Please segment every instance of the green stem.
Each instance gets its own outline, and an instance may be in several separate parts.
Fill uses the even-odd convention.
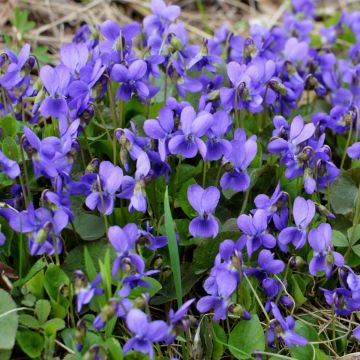
[[[202,183],[202,187],[205,188],[206,184],[206,177],[207,165],[207,161],[205,160],[203,160],[203,170]]]
[[[115,128],[112,141],[113,151],[113,164],[116,165],[116,140],[117,142],[116,137],[116,130]]]
[[[3,87],[1,92],[2,94],[2,101],[4,105],[5,113],[6,114],[8,114],[8,108],[5,94],[4,90],[5,91]]]
[[[54,251],[55,257],[55,261],[57,266],[60,266],[60,261],[57,249],[56,243],[56,239],[55,234],[53,229],[52,232],[52,236]]]
[[[110,107],[112,115],[112,119],[114,128],[115,130],[117,128],[118,120],[117,116],[116,109],[115,105],[113,92],[110,79],[108,79],[108,91]]]
[[[217,187],[219,183],[222,171],[222,166],[220,161],[220,163],[219,170],[218,170],[215,182],[215,186]]]
[[[336,337],[336,322],[335,313],[334,309],[335,305],[333,302],[332,307],[332,337],[333,347],[335,351],[336,352],[337,352]]]
[[[98,106],[95,104],[93,104],[93,106],[100,119],[102,125],[107,135],[108,142],[109,141],[111,141],[111,136],[108,129],[105,121]]]
[[[355,212],[353,220],[353,225],[351,234],[348,248],[344,256],[346,261],[350,253],[355,240],[355,238],[357,226],[360,226],[359,224],[360,218],[360,185],[359,185],[356,203],[355,208]]]
[[[167,96],[168,79],[168,72],[170,64],[170,61],[169,64],[166,66],[165,71],[165,75],[164,92],[164,102],[166,102]]]
[[[263,312],[266,319],[268,323],[269,325],[271,321],[268,314],[263,305],[262,302],[259,297],[256,291],[250,281],[247,275],[244,272],[244,277],[247,281],[254,295],[254,296]]]
[[[351,123],[347,140],[343,155],[341,162],[340,169],[341,170],[343,170],[343,168],[345,161],[347,153],[347,150],[350,144],[351,140],[353,127],[352,123]]]
[[[108,224],[107,217],[105,213],[105,205],[103,196],[103,192],[102,191],[100,179],[98,177],[98,181],[97,179],[99,190],[101,203],[103,216],[104,218],[105,227],[106,231],[106,236],[108,233]]]
[[[284,278],[283,278],[284,280],[284,284],[287,280],[288,272],[289,272],[291,257],[287,263],[287,265],[285,271]],[[277,305],[279,301],[283,291],[283,287],[281,287],[276,298],[275,302]],[[284,285],[286,286],[285,283]]]
[[[234,108],[235,114],[235,124],[236,128],[238,128],[243,127],[240,119],[238,105],[238,87],[236,87],[235,92]]]
[[[243,214],[245,212],[248,201],[250,190],[250,185],[246,192],[244,198],[240,213],[241,214]]]
[[[22,279],[23,271],[23,265],[24,253],[23,238],[23,234],[21,233],[18,235],[20,236],[19,243],[19,278]]]
[[[119,122],[119,126],[120,128],[124,128],[125,124],[124,113],[124,102],[122,98],[120,98],[118,102],[119,114],[120,117]]]

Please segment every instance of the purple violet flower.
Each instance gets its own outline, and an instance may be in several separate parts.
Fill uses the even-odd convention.
[[[294,345],[304,346],[308,343],[307,339],[300,335],[296,334],[294,330],[295,326],[295,321],[291,316],[287,316],[285,320],[276,304],[272,301],[271,306],[274,317],[280,327],[273,327],[269,329],[269,342],[272,343],[275,341],[275,338],[281,338],[286,345],[290,347]]]
[[[144,82],[144,78],[147,72],[147,63],[143,60],[136,60],[130,64],[128,68],[124,65],[120,64],[115,64],[111,71],[111,79],[117,82],[121,83],[116,95],[115,100],[121,97],[124,101],[128,101],[132,96],[132,94],[136,92],[140,99],[143,101],[150,95],[150,91],[148,85]]]
[[[209,129],[213,123],[213,116],[209,113],[204,111],[197,114],[191,106],[187,106],[182,110],[180,120],[180,131],[172,137],[168,145],[170,153],[175,154],[180,153],[185,158],[192,158],[196,156],[199,150],[202,157],[205,158],[207,149],[205,144],[201,138]]]
[[[131,309],[126,317],[126,322],[128,329],[135,335],[128,340],[125,344],[123,348],[124,355],[132,349],[141,353],[149,355],[150,360],[154,360],[153,343],[158,342],[164,341],[167,337],[169,332],[169,327],[164,321],[160,320],[150,321],[149,316],[140,310],[138,309]]]
[[[231,142],[231,152],[225,156],[223,161],[225,169],[230,169],[224,174],[223,174],[220,180],[220,185],[222,189],[231,189],[235,191],[246,191],[250,184],[250,178],[246,170],[247,168],[255,157],[257,152],[256,136],[254,135],[247,139],[244,129],[236,129],[234,138]]]
[[[200,186],[196,184],[188,186],[187,196],[190,203],[193,208],[198,212],[199,216],[194,219],[190,222],[189,229],[192,236],[197,237],[216,237],[218,233],[219,229],[218,221],[211,215],[215,210],[220,198],[220,194],[219,190],[215,186],[211,186],[205,189]]]
[[[105,215],[108,215],[112,213],[114,206],[114,201],[116,192],[118,191],[122,183],[123,177],[123,173],[120,167],[114,166],[111,162],[107,161],[100,162],[99,172],[98,176],[96,180],[93,184],[93,191],[87,196],[86,201],[86,205],[89,209],[93,210],[97,208],[99,212]]]
[[[9,178],[14,179],[18,176],[20,175],[20,168],[16,161],[9,159],[1,150],[0,153],[0,172],[6,174]]]
[[[167,106],[165,106],[160,110],[158,120],[153,119],[149,119],[144,122],[144,131],[150,138],[158,140],[158,150],[161,160],[164,162],[169,151],[168,148],[168,143],[170,136],[173,131],[174,127],[174,114],[172,110]]]
[[[46,65],[40,69],[40,78],[44,85],[46,90],[50,95],[42,101],[40,108],[41,114],[45,117],[54,117],[59,119],[60,132],[63,133],[67,127],[67,116],[69,111],[66,99],[68,91],[68,87],[70,80],[70,73],[68,68],[64,65],[59,65],[54,68],[48,65]]]
[[[317,228],[310,230],[308,236],[308,240],[310,245],[314,251],[314,256],[310,262],[309,266],[309,270],[312,275],[316,276],[317,272],[325,271],[326,277],[330,277],[334,265],[340,267],[344,265],[344,260],[343,256],[339,253],[333,250],[331,243],[332,235],[332,230],[330,224],[323,223]]]
[[[273,235],[266,232],[267,226],[267,214],[265,210],[260,209],[255,212],[253,216],[243,214],[239,216],[237,220],[237,224],[239,228],[244,234],[239,238],[239,243],[241,243],[241,247],[246,246],[249,258],[252,256],[253,252],[257,250],[262,246],[268,248],[272,248],[276,246],[276,240]]]
[[[280,249],[284,252],[287,252],[288,244],[291,243],[295,246],[296,249],[302,248],[305,244],[306,240],[307,227],[311,222],[314,217],[315,213],[315,206],[314,202],[310,200],[306,200],[301,197],[297,197],[294,202],[293,209],[293,213],[294,221],[297,227],[288,227],[284,229],[280,232],[278,240]]]
[[[350,158],[354,158],[360,160],[360,142],[357,142],[355,143],[347,149],[347,153]]]
[[[108,233],[108,237],[111,244],[117,253],[118,257],[113,263],[112,274],[114,277],[118,275],[120,269],[126,273],[133,268],[138,272],[143,272],[145,267],[142,257],[135,253],[135,244],[138,238],[139,231],[135,223],[129,223],[122,228],[118,226],[113,226],[109,227]]]
[[[258,256],[258,266],[263,270],[270,274],[277,274],[283,271],[285,267],[285,265],[283,261],[274,259],[274,254],[269,250],[263,249],[265,250],[261,250]]]

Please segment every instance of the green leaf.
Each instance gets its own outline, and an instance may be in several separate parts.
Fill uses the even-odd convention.
[[[128,297],[131,299],[134,299],[145,293],[149,293],[151,297],[152,297],[162,289],[162,286],[160,282],[153,278],[144,276],[146,277],[141,278],[151,286],[149,287],[137,287],[133,289],[130,293]]]
[[[20,314],[19,317],[19,324],[20,324],[31,329],[39,329],[41,328],[41,324],[39,320],[32,316],[28,314]]]
[[[111,337],[112,338],[108,338],[105,343],[108,350],[108,355],[109,353],[110,360],[122,360],[123,358],[122,348],[121,347],[119,343],[115,338]]]
[[[43,285],[44,281],[44,270],[41,270],[26,283],[26,287],[29,292],[30,293],[34,295],[37,299],[42,299],[44,296],[44,289]]]
[[[203,317],[200,323],[200,336],[202,347],[201,345],[203,352],[202,359],[207,360],[211,360],[213,351],[213,347],[212,328],[212,324],[210,318],[206,317]]]
[[[295,332],[300,335],[304,337],[309,341],[319,341],[319,338],[316,329],[310,325],[304,323],[300,321],[296,321],[295,328]],[[299,359],[312,359],[315,349],[313,349],[311,345],[308,345],[304,346],[294,346],[290,348],[290,353],[292,357]],[[319,347],[317,346],[315,345],[315,347]]]
[[[104,285],[105,294],[107,294],[109,299],[112,295],[112,293],[111,289],[112,285],[111,264],[110,255],[110,251],[108,250],[105,255],[104,260],[104,261],[99,260],[99,265],[102,278],[102,281]]]
[[[86,273],[87,276],[89,281],[93,281],[97,274],[95,267],[95,265],[87,247],[85,245],[84,250],[84,258]]]
[[[195,249],[193,257],[193,264],[195,273],[202,273],[206,271],[212,267],[215,258],[218,252],[220,243],[226,239],[231,239],[236,240],[239,236],[239,231],[225,231],[227,232],[222,232],[217,235],[214,239],[204,239],[196,249]]]
[[[330,186],[330,203],[333,210],[336,214],[340,214],[347,215],[351,214],[354,207],[354,203],[356,198],[357,198],[357,194],[358,190],[354,182],[349,175],[340,175]]]
[[[305,293],[304,292],[300,287],[298,280],[294,275],[289,274],[288,278],[290,289],[290,293],[293,295],[296,305],[299,306],[306,302],[307,298],[303,295]]]
[[[162,289],[151,299],[150,303],[153,305],[159,305],[163,304],[168,303],[177,299],[177,295],[174,282],[173,277],[169,276],[163,281],[162,285]],[[186,263],[181,264],[180,268],[180,272],[182,275],[181,279],[182,287],[181,285],[182,293],[182,297],[189,293],[190,291],[198,281],[201,277],[201,275],[195,274],[193,269],[192,264]]]
[[[23,352],[33,359],[39,357],[42,351],[44,346],[44,342],[43,337],[39,334],[33,331],[27,330],[22,330],[17,333],[16,338],[18,344]]]
[[[92,214],[82,213],[78,213],[74,220],[74,225],[75,229],[78,234],[83,240],[90,241],[96,240],[100,238],[105,235],[105,226],[103,218]]]
[[[346,237],[342,232],[335,230],[333,230],[332,233],[332,243],[334,246],[341,247],[348,247],[349,245],[348,239]]]
[[[11,115],[7,115],[1,119],[0,122],[0,128],[2,128],[4,132],[5,135],[13,138],[17,131],[17,121],[15,117]]]
[[[6,136],[2,141],[2,152],[9,158],[18,162],[20,159],[20,153],[19,146],[14,139],[8,136]]]
[[[352,243],[352,245],[356,244],[359,241],[360,237],[360,226],[358,223],[355,227],[355,231],[353,226],[347,230],[347,235],[349,240],[351,240],[352,236],[353,236]],[[354,231],[354,235],[353,235],[353,231]]]
[[[65,323],[63,319],[55,318],[48,320],[43,326],[45,333],[48,336],[53,336],[59,331],[64,329],[65,327]]]
[[[317,348],[315,348],[315,352],[316,360],[331,360],[331,357],[326,354],[321,350]]]
[[[15,341],[16,332],[18,327],[18,315],[16,311],[11,311],[16,309],[16,305],[11,296],[4,290],[0,288],[0,349],[9,350],[13,348]]]
[[[34,54],[42,66],[42,64],[47,64],[51,61],[49,56],[48,54],[49,50],[48,47],[44,46],[36,46],[34,50]]]
[[[234,356],[238,359],[247,359],[252,358],[253,351],[264,351],[265,347],[265,343],[264,332],[258,317],[257,315],[252,315],[252,318],[249,320],[241,320],[234,328],[231,332],[229,336],[228,346],[231,353]]]
[[[51,310],[51,306],[49,301],[47,300],[42,299],[37,301],[35,307],[35,313],[38,319],[41,323],[43,323],[47,320]]]
[[[188,217],[191,218],[195,217],[197,214],[195,210],[193,209],[188,200],[187,195],[188,187],[193,184],[197,183],[195,179],[191,178],[184,183],[183,183],[181,187],[179,192],[176,197],[176,207],[181,207],[181,208]]]
[[[168,188],[166,187],[164,199],[164,206],[165,224],[166,232],[168,240],[168,246],[170,258],[174,281],[177,297],[178,307],[182,306],[182,289],[181,276],[180,265],[179,252],[177,243],[176,238],[174,224],[170,208],[168,193]]]
[[[353,245],[352,250],[354,253],[355,254],[359,257],[360,257],[360,244],[354,246]]]
[[[45,288],[49,296],[56,302],[59,297],[60,288],[64,285],[68,285],[71,283],[70,282],[68,277],[62,269],[54,264],[50,264],[45,274],[44,285]]]
[[[45,258],[40,258],[31,268],[30,270],[24,278],[18,280],[13,284],[15,288],[16,287],[21,287],[31,279],[47,265]]]
[[[12,351],[13,350],[6,350],[0,349],[0,359],[3,360],[9,360],[11,359]]]
[[[59,318],[63,318],[66,316],[69,305],[69,299],[63,296],[60,291],[63,286],[69,286],[70,282],[69,279],[63,270],[59,267],[54,264],[50,264],[45,274],[44,281],[44,287],[46,291],[50,298],[51,307],[53,311],[53,315]]]
[[[212,323],[213,343],[213,349],[212,358],[213,360],[217,360],[221,359],[225,349],[224,348],[224,343],[226,347],[227,342],[227,338],[226,334],[224,330],[218,323],[214,322]]]
[[[102,239],[87,243],[86,246],[89,257],[85,258],[84,254],[85,245],[81,245],[77,246],[70,251],[66,257],[64,263],[62,264],[62,268],[68,276],[72,276],[75,270],[80,270],[85,271],[90,281],[94,278],[99,271],[100,270],[98,262],[99,259],[104,259],[107,251],[110,251],[111,259],[112,261],[116,259],[116,253],[112,247],[107,240]]]

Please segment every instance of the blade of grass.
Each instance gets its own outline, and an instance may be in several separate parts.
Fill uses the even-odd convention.
[[[174,223],[171,212],[170,207],[168,193],[168,187],[166,187],[164,199],[164,204],[165,226],[166,232],[168,239],[168,244],[171,266],[173,274],[174,279],[174,283],[177,297],[178,307],[182,306],[182,293],[181,274],[180,265],[179,254],[174,225]]]
[[[89,281],[93,281],[95,278],[97,274],[93,260],[89,252],[87,247],[85,245],[84,250],[84,258],[86,274],[89,280]]]

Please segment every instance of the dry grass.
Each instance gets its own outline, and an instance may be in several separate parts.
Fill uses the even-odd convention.
[[[69,0],[0,0],[0,26],[3,31],[10,33],[12,32],[10,20],[13,15],[14,10],[17,6],[28,10],[30,19],[36,22],[37,26],[25,35],[25,40],[31,42],[34,46],[43,45],[49,47],[50,52],[56,56],[58,49],[62,43],[70,42],[75,30],[83,23],[87,23],[95,28],[100,23],[110,18],[124,25],[134,19],[139,21],[150,12],[150,1],[136,0],[83,0],[79,1]],[[247,24],[258,23],[271,27],[278,22],[289,5],[290,0],[200,0],[182,0],[180,1],[172,1],[173,4],[178,4],[182,9],[181,19],[185,24],[191,38],[198,41],[203,38],[210,36],[212,31],[226,22],[237,32],[245,31]],[[323,13],[331,13],[337,8],[351,5],[360,7],[360,0],[322,0],[321,5]],[[200,2],[205,11],[201,14],[198,7]],[[4,46],[0,43],[0,49]]]

